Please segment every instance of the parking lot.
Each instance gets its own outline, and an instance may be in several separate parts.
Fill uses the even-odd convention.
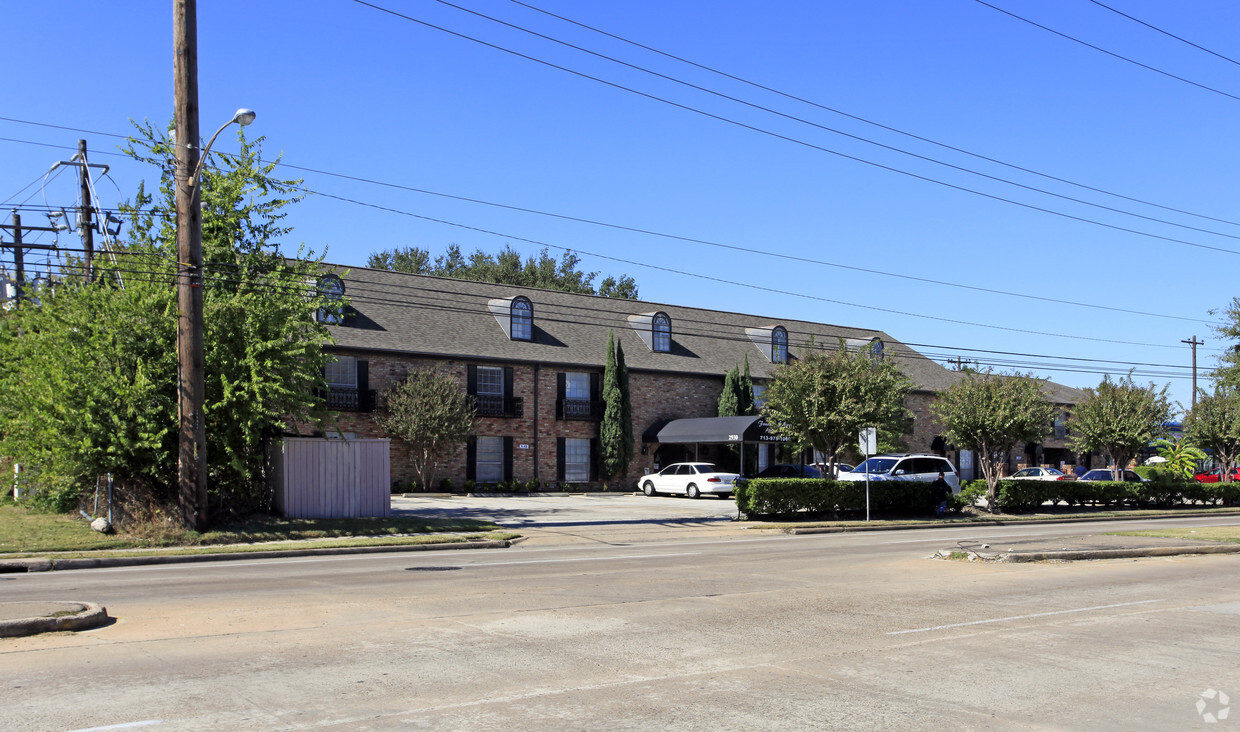
[[[392,497],[392,509],[395,514],[413,514],[429,518],[471,518],[492,521],[503,526],[528,528],[612,524],[657,524],[673,522],[728,522],[737,516],[735,500],[706,497],[697,500],[667,496],[647,497],[637,493],[613,494],[578,494],[523,496],[460,496]]]

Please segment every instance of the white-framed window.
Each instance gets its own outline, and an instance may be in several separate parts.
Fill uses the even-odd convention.
[[[532,340],[532,304],[528,298],[522,297],[515,297],[511,305],[511,321],[510,328],[511,338],[517,340]]]
[[[328,362],[325,367],[325,380],[327,385],[345,388],[357,388],[357,358],[350,356],[336,356],[334,360]]]
[[[765,392],[768,386],[761,384],[752,384],[752,390],[755,406],[759,411],[765,406]]]
[[[572,400],[590,400],[590,374],[583,372],[567,372],[565,375],[565,398]]]
[[[584,482],[590,480],[590,439],[566,438],[564,442],[565,449],[564,464],[564,480],[572,482]]]
[[[504,480],[504,437],[478,436],[476,440],[475,479],[477,483],[497,483]]]
[[[880,338],[876,337],[871,340],[870,347],[871,359],[876,362],[884,360],[885,343]]]
[[[476,394],[487,396],[504,396],[504,372],[502,367],[494,367],[478,366],[476,370]]]
[[[775,326],[772,331],[771,336],[771,361],[774,363],[787,363],[788,359],[788,334],[786,329],[782,326]]]
[[[670,318],[666,313],[658,312],[652,317],[652,350],[656,352],[668,353],[671,349],[671,329]]]
[[[332,274],[328,274],[319,279],[317,288],[319,297],[330,302],[332,307],[326,308],[321,308],[316,311],[316,319],[320,322],[331,324],[339,324],[341,320],[339,309],[339,301],[344,297],[345,285],[339,276]]]

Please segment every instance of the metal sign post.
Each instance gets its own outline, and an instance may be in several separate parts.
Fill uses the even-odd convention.
[[[864,460],[866,480],[866,521],[870,522],[870,492],[869,469],[868,459],[870,455],[876,451],[876,427],[865,427],[860,430],[859,435],[859,446],[864,456]]]

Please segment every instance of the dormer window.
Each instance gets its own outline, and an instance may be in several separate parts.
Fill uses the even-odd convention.
[[[342,321],[340,301],[344,298],[345,285],[339,276],[332,274],[328,274],[319,279],[317,290],[318,297],[326,301],[326,307],[319,308],[316,313],[316,321],[331,324],[338,324]]]
[[[652,323],[652,350],[655,352],[667,353],[671,351],[671,327],[670,318],[666,313],[658,312],[653,316]]]
[[[772,363],[782,364],[788,362],[788,335],[786,329],[782,326],[775,326],[771,332],[771,345],[770,356]]]
[[[532,340],[533,322],[532,304],[528,298],[519,296],[512,300],[510,318],[511,316],[510,337],[515,340]]]
[[[880,362],[884,360],[884,352],[885,344],[880,338],[876,337],[870,341],[870,353],[871,357],[874,362]]]

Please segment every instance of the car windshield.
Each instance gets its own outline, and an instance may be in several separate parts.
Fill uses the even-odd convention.
[[[1111,471],[1107,470],[1092,470],[1082,476],[1082,480],[1112,480],[1113,477]]]
[[[714,465],[710,464],[706,464],[698,463],[691,466],[695,468],[697,473],[701,474],[717,472]]]
[[[1065,475],[1061,471],[1051,468],[1045,469],[1047,474],[1056,476],[1060,476]]]
[[[878,458],[870,458],[854,468],[851,472],[860,473],[886,473],[891,471],[898,461],[898,458]]]

